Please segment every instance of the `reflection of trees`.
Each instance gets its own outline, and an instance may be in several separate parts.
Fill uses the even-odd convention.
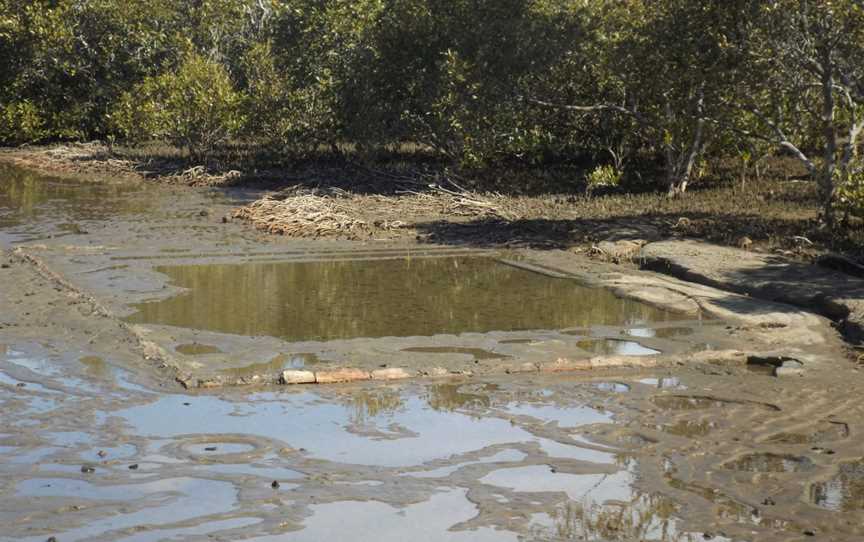
[[[622,324],[669,319],[666,313],[635,301],[619,299],[607,290],[580,287],[575,281],[550,278],[479,258],[419,258],[405,260],[186,266],[160,268],[176,285],[191,289],[189,294],[142,306],[133,321],[201,328],[230,333],[279,336],[291,340],[321,340],[341,338],[425,335],[499,330],[548,329]]]
[[[491,397],[488,395],[482,395],[460,391],[461,384],[440,384],[432,385],[427,387],[428,393],[427,402],[434,410],[449,411],[471,407],[487,407],[491,405]]]
[[[665,497],[657,495],[642,495],[630,502],[598,505],[592,502],[580,503],[572,501],[557,507],[549,514],[554,524],[549,528],[534,526],[527,539],[535,541],[554,539],[565,540],[616,542],[649,540],[660,542],[690,542],[698,539],[694,534],[677,532],[674,515],[676,507],[672,501]]]
[[[351,411],[351,424],[363,425],[368,423],[370,419],[378,416],[384,414],[392,413],[400,409],[404,405],[401,393],[397,390],[386,388],[379,388],[381,389],[358,390],[351,393],[346,397],[346,403],[349,407]]]
[[[826,482],[817,483],[811,486],[811,500],[814,504],[838,511],[850,512],[864,510],[864,459],[859,461],[843,463],[839,466],[839,471],[836,477]]]
[[[0,207],[6,207],[12,210],[22,219],[35,217],[39,207],[47,202],[61,202],[65,205],[64,210],[68,210],[70,217],[84,220],[104,218],[112,213],[122,211],[140,211],[145,209],[151,204],[144,198],[134,198],[124,197],[136,189],[127,185],[93,182],[76,181],[49,177],[27,170],[6,166],[0,166]]]

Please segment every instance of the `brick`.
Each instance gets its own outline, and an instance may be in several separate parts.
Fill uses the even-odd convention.
[[[294,370],[285,370],[282,372],[281,379],[283,384],[301,384],[316,383],[316,377],[314,373],[310,371]]]
[[[368,380],[372,377],[369,372],[357,369],[345,368],[343,369],[335,369],[315,372],[315,379],[318,384],[324,384],[344,382],[349,382],[363,380]]]

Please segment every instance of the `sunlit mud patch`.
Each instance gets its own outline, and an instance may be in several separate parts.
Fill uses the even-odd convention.
[[[190,290],[182,295],[135,306],[139,310],[129,318],[130,322],[160,324],[242,335],[266,335],[292,341],[329,340],[365,337],[422,336],[476,332],[531,330],[550,330],[601,325],[619,326],[634,322],[666,321],[672,319],[669,313],[640,303],[616,297],[608,290],[581,286],[573,280],[554,278],[480,257],[466,258],[442,257],[386,260],[191,265],[156,267],[156,271],[167,275],[175,286]]]
[[[810,501],[817,506],[834,511],[857,511],[864,510],[864,459],[858,461],[841,463],[836,476],[827,481],[813,484],[810,489]]]
[[[725,468],[738,471],[779,473],[784,472],[808,472],[815,468],[813,461],[806,457],[787,454],[760,453],[746,455],[724,464]]]

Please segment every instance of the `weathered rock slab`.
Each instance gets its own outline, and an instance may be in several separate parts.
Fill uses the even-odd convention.
[[[799,262],[772,254],[758,253],[689,240],[672,240],[647,244],[642,250],[643,268],[668,274],[684,280],[767,300],[796,306],[820,314],[837,322],[848,339],[857,342],[864,340],[864,279],[818,265]]]

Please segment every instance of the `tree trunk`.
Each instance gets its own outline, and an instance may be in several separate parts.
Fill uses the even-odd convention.
[[[833,205],[836,188],[835,181],[837,142],[837,137],[835,121],[834,78],[834,67],[831,57],[831,49],[826,45],[822,51],[821,66],[822,72],[821,81],[823,100],[822,122],[823,126],[824,148],[822,171],[819,177],[823,208],[823,220],[829,229],[833,229],[835,220]]]

